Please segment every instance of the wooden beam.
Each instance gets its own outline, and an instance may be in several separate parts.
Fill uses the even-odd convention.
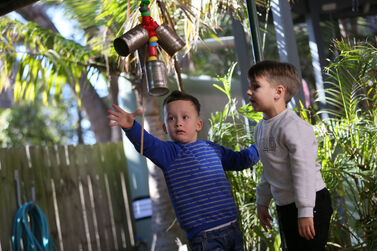
[[[271,10],[273,15],[273,19],[276,36],[277,43],[281,62],[288,62],[294,65],[297,69],[300,77],[302,77],[300,64],[296,41],[296,38],[293,27],[293,22],[291,14],[290,7],[288,0],[271,0]],[[291,100],[290,105],[293,107],[299,107],[299,100],[305,105],[305,98],[303,88],[300,88],[294,99]]]
[[[323,70],[326,65],[326,59],[325,50],[323,44],[323,40],[322,33],[320,29],[320,6],[316,4],[312,1],[308,0],[307,5],[308,10],[306,16],[305,16],[308,29],[309,41],[309,46],[311,54],[312,62],[314,73],[316,89],[318,96],[319,106],[322,111],[327,108],[325,94],[324,89],[325,77],[323,74]],[[328,113],[324,112],[320,114],[323,120],[329,119]]]

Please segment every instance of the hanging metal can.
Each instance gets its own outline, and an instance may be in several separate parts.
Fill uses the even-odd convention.
[[[147,30],[142,26],[138,25],[133,28],[121,36],[115,39],[113,43],[116,51],[120,56],[126,56],[140,48],[147,43],[149,39],[149,35]]]
[[[162,24],[154,31],[156,32],[158,39],[158,44],[171,56],[173,56],[180,50],[185,46],[185,44],[181,38],[167,25],[166,24]]]
[[[168,93],[169,92],[166,73],[166,68],[164,62],[163,62],[159,60],[156,60],[152,61],[148,61],[146,64],[147,88],[149,95],[154,96],[162,96]]]

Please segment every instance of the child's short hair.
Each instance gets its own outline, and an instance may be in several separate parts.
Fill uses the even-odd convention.
[[[191,101],[195,107],[195,108],[199,116],[200,114],[200,104],[197,98],[189,94],[176,90],[164,99],[163,106],[164,107],[169,103],[175,101],[182,100]]]
[[[257,63],[251,67],[248,71],[248,76],[250,81],[252,81],[256,78],[261,77],[265,77],[267,81],[274,85],[282,85],[286,88],[286,93],[285,102],[288,103],[291,99],[298,91],[301,85],[301,81],[296,68],[292,64],[285,62],[281,62],[265,60]]]

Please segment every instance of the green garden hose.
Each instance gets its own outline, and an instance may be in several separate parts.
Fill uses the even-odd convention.
[[[35,203],[31,201],[21,206],[17,211],[16,215],[14,219],[12,237],[12,245],[13,251],[53,251],[51,250],[58,251],[55,245],[51,239],[49,234],[47,221],[45,216],[39,207]]]

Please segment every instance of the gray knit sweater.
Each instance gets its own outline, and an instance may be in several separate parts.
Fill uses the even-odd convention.
[[[315,205],[315,201],[316,191],[323,189],[325,185],[320,172],[321,165],[316,162],[318,146],[312,126],[296,115],[294,111],[287,109],[276,116],[267,120],[263,119],[257,125],[255,129],[254,135],[260,158],[263,164],[262,178],[257,188],[257,205],[269,206],[271,198],[274,198],[276,204],[280,206],[286,205],[294,202],[298,210],[298,217],[313,217],[313,209]]]

